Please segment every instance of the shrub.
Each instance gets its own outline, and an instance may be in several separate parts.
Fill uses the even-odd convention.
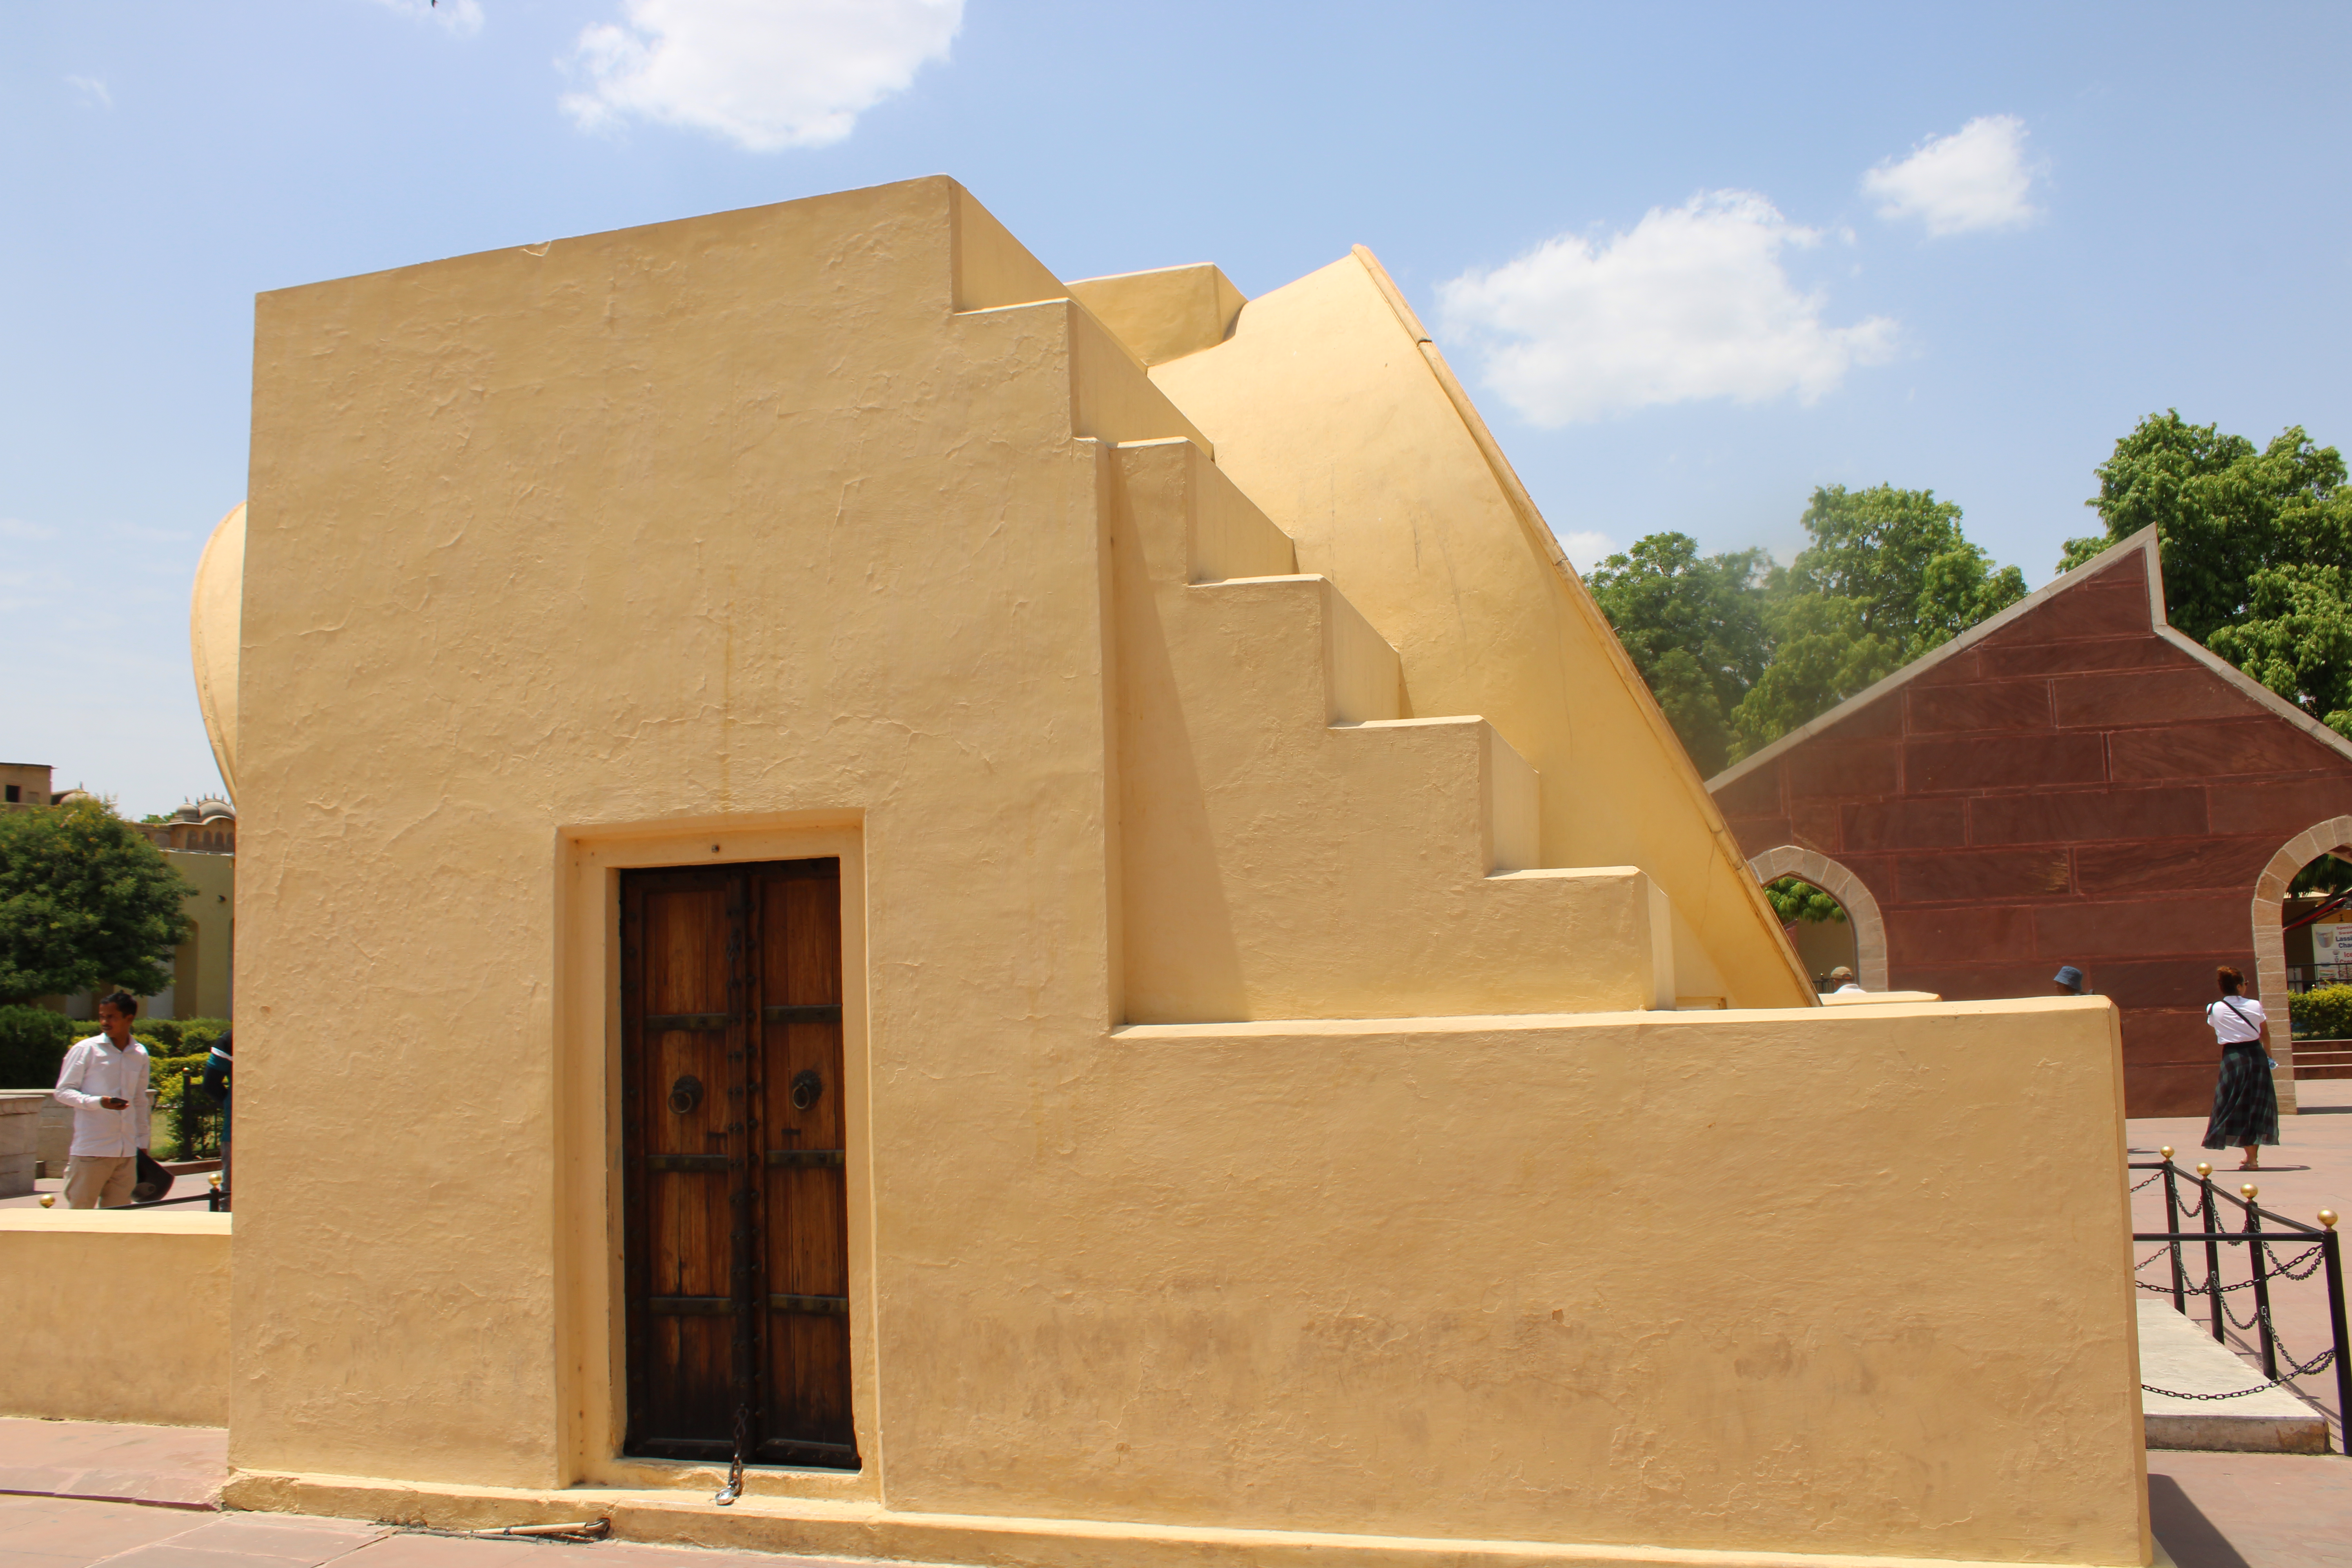
[[[154,1136],[157,1146],[172,1150],[172,1157],[184,1160],[216,1155],[219,1152],[220,1109],[198,1082],[205,1057],[201,1054],[155,1058],[151,1065],[151,1085],[156,1092]]]
[[[2315,988],[2292,998],[2291,1008],[2294,1036],[2299,1038],[2331,1039],[2352,1038],[2352,984],[2337,984]]]
[[[65,1054],[75,1039],[81,1037],[92,1026],[68,1018],[61,1014],[29,1005],[0,1005],[0,1089],[53,1089]]]
[[[147,1045],[152,1057],[204,1056],[230,1026],[230,1020],[220,1018],[159,1019],[142,1017],[133,1024],[133,1036]]]

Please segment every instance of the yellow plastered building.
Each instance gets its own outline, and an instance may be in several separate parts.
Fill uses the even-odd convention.
[[[952,181],[933,178],[286,289],[258,300],[250,500],[211,546],[197,591],[199,682],[242,837],[230,1501],[459,1524],[604,1516],[635,1537],[982,1563],[1654,1562],[2148,1561],[2114,1011],[2103,999],[1822,1008],[1697,778],[1427,332],[1366,252],[1249,302],[1208,266],[1063,284]],[[712,1500],[742,1452],[740,1500]]]

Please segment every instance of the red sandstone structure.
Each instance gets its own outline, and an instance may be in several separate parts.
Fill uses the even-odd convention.
[[[1928,990],[1956,1000],[2046,994],[2058,966],[2073,963],[2121,1007],[2127,1109],[2132,1115],[2200,1114],[2210,1107],[2218,1051],[2203,1016],[2217,963],[2242,968],[2269,1010],[2282,1110],[2294,1107],[2286,971],[2279,908],[2296,870],[2324,853],[2352,850],[2352,744],[2167,625],[2156,534],[2152,528],[2126,540],[1710,781],[1710,790],[1760,877],[1800,876],[1839,899],[1853,919],[1864,987]]]

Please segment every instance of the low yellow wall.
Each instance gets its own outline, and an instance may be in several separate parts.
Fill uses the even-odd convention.
[[[226,1426],[228,1407],[230,1215],[29,1209],[0,1212],[0,1323],[8,1326],[6,1353],[0,1356],[0,1415],[188,1426]]]

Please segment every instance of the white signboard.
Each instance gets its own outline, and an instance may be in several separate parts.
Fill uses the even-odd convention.
[[[2311,928],[2314,962],[2313,984],[2316,985],[2352,983],[2352,921],[2332,921],[2315,924]]]

